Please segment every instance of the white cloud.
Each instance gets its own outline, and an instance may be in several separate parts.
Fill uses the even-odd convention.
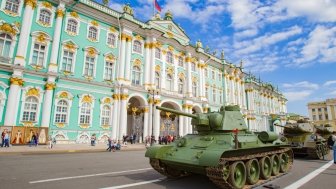
[[[331,92],[328,94],[331,96],[336,96],[336,90],[335,90]]]
[[[317,84],[306,81],[301,81],[303,82],[291,83],[285,83],[283,84],[283,88],[286,90],[315,90],[319,89],[319,85]]]
[[[230,0],[228,6],[228,10],[231,14],[232,23],[233,27],[237,29],[241,29],[250,28],[255,26],[255,23],[257,23],[259,19],[258,18],[255,11],[257,8],[259,4],[257,1],[253,0],[238,0],[240,1],[234,0]]]
[[[115,3],[110,3],[109,7],[117,11],[122,12],[123,4]]]
[[[330,80],[332,81],[327,81],[322,85],[326,87],[327,87],[331,85],[336,84],[336,80]]]
[[[299,91],[285,92],[283,93],[284,95],[288,100],[289,101],[297,101],[304,100],[311,95],[313,91],[312,91],[306,90],[308,91]]]

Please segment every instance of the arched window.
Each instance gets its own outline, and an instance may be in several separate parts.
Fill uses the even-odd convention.
[[[111,110],[110,106],[106,105],[104,105],[101,112],[101,125],[110,125],[110,118]]]
[[[160,59],[161,59],[161,50],[159,48],[155,48],[155,58]]]
[[[0,34],[0,56],[5,57],[10,57],[10,50],[12,41],[12,37],[9,35],[5,33],[1,33],[3,34]]]
[[[67,23],[67,31],[73,33],[77,33],[77,29],[78,23],[77,21],[73,19],[69,19]]]
[[[64,100],[60,100],[57,104],[56,108],[55,119],[55,123],[67,123],[68,106],[68,103]]]
[[[173,56],[171,52],[167,52],[166,59],[167,63],[171,63],[172,65],[173,61]]]
[[[173,89],[173,80],[171,75],[169,74],[167,74],[166,83],[166,88],[167,90],[172,91]]]
[[[39,18],[39,22],[43,23],[44,24],[50,25],[51,23],[51,14],[48,10],[42,9],[40,12]]]
[[[183,67],[183,59],[184,58],[180,57],[178,59],[178,65],[181,67]]]
[[[116,36],[114,34],[110,33],[109,32],[107,40],[107,44],[111,46],[115,46]]]
[[[134,40],[133,47],[133,51],[137,53],[141,53],[140,54],[142,53],[142,49],[141,42],[136,40],[135,42]]]
[[[160,73],[159,72],[155,72],[155,84],[157,89],[160,89],[161,88],[160,83]]]
[[[178,85],[178,92],[179,94],[183,94],[184,92],[184,82],[182,78],[179,78]]]
[[[37,119],[38,103],[38,99],[35,97],[30,96],[28,97],[27,97],[24,103],[22,119],[22,121],[30,121],[34,122],[37,121],[36,117]]]
[[[192,82],[192,91],[193,97],[196,97],[197,95],[197,83],[196,82]]]
[[[137,66],[133,66],[132,75],[132,84],[135,85],[140,85],[141,73],[141,71],[139,67]]]
[[[192,62],[191,65],[191,69],[192,71],[196,71],[196,67],[195,63]]]
[[[20,0],[7,0],[5,6],[5,10],[7,10],[14,13],[18,13],[19,6],[20,4]]]
[[[80,111],[80,124],[91,124],[91,104],[86,102],[87,103],[83,103],[81,106]]]
[[[34,65],[43,66],[45,61],[46,55],[46,45],[38,43],[35,43],[34,45],[32,57],[32,61],[31,64]]]
[[[90,27],[89,28],[88,38],[91,39],[97,40],[98,32],[97,28],[96,28],[92,26]]]

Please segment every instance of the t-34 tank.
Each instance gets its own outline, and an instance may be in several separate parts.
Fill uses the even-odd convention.
[[[171,178],[178,178],[193,173],[206,175],[211,181],[221,188],[250,188],[268,181],[289,171],[293,162],[293,154],[291,149],[287,143],[285,138],[279,139],[277,134],[270,132],[262,132],[257,135],[249,132],[238,106],[227,106],[218,112],[190,114],[162,107],[157,107],[157,109],[179,115],[187,116],[192,118],[191,122],[198,134],[188,134],[169,145],[155,145],[148,148],[145,155],[146,157],[150,158],[150,164],[158,172]]]

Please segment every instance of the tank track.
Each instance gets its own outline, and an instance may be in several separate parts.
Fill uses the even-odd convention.
[[[228,163],[236,161],[244,161],[255,158],[260,158],[269,155],[284,153],[287,153],[289,156],[289,162],[288,169],[286,170],[290,170],[292,166],[293,162],[293,154],[291,148],[285,148],[277,150],[271,151],[256,154],[252,154],[244,156],[234,157],[224,157],[220,158],[219,163],[217,166],[213,167],[207,167],[206,170],[206,176],[215,184],[220,188],[227,189],[234,189],[234,187],[229,183],[225,180],[223,178],[223,167]],[[175,172],[169,171],[167,171],[167,167],[165,165],[161,164],[159,159],[155,159],[151,158],[150,160],[150,164],[153,168],[155,170],[163,175],[167,176],[169,178],[176,178],[188,175],[188,173],[180,172],[182,171],[175,170]],[[252,185],[245,185],[244,188],[245,189],[253,188],[279,177],[285,174],[287,174],[288,171],[284,173],[279,173],[279,174],[275,176],[271,176],[269,179],[265,180],[259,180],[256,184]]]
[[[252,185],[247,185],[247,184],[242,188],[246,189],[253,188],[272,180],[285,174],[291,169],[293,162],[293,154],[291,148],[283,148],[283,149],[271,151],[243,156],[237,157],[224,157],[220,158],[219,165],[214,167],[210,167],[206,168],[206,174],[211,181],[219,187],[223,189],[234,189],[234,187],[228,182],[223,178],[223,168],[225,164],[236,161],[244,161],[255,158],[260,158],[265,156],[274,154],[287,153],[289,156],[289,163],[288,167],[287,172],[283,173],[279,173],[279,174],[275,176],[271,176],[269,179],[265,180],[259,180],[256,184]]]
[[[308,157],[316,159],[324,159],[325,156],[329,154],[330,151],[326,143],[322,143],[320,144],[316,144],[316,148],[307,148],[307,153]]]

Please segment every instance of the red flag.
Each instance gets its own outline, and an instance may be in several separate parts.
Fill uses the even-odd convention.
[[[154,0],[154,4],[157,11],[161,12],[161,8],[157,1],[158,0]]]

